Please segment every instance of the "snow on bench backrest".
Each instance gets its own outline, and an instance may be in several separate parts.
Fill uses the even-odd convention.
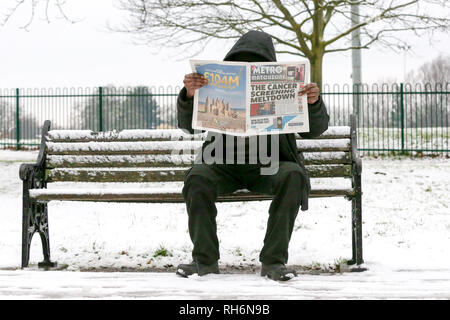
[[[96,132],[89,130],[52,130],[47,133],[47,141],[59,142],[70,141],[76,141],[81,142],[86,141],[131,141],[162,140],[202,140],[206,138],[206,133],[200,133],[192,135],[180,129],[143,129],[139,130],[129,130],[115,131]],[[330,127],[317,139],[329,138],[334,137],[339,138],[350,137],[350,127],[346,126],[333,126],[335,127]]]

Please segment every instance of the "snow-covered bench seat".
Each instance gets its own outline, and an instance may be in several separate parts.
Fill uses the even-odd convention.
[[[36,164],[21,164],[20,176],[23,181],[23,218],[22,267],[28,266],[31,240],[34,233],[38,232],[41,238],[44,255],[44,261],[38,265],[46,267],[55,265],[50,259],[47,204],[51,200],[122,202],[174,203],[183,201],[181,193],[182,183],[186,170],[192,165],[196,150],[202,145],[205,136],[201,134],[189,135],[180,130],[131,130],[100,132],[93,132],[89,130],[50,130],[51,124],[49,120],[44,122],[39,155]],[[311,198],[343,196],[352,201],[352,240],[353,256],[350,264],[362,264],[361,209],[361,162],[357,154],[356,141],[355,118],[351,115],[351,126],[331,127],[317,139],[305,139],[297,138],[297,148],[303,152],[306,168],[312,180]],[[219,197],[218,201],[251,201],[270,200],[271,196],[253,193],[246,190],[240,190],[230,195]],[[313,180],[330,181],[352,181],[346,184],[313,183]],[[121,188],[105,186],[120,183]],[[176,184],[167,188],[168,183]]]

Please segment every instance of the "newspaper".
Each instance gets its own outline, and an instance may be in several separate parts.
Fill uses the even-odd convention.
[[[309,132],[308,106],[306,94],[301,96],[297,93],[309,82],[310,72],[310,65],[308,60],[293,62],[230,62],[199,60],[190,60],[192,71],[204,75],[209,84],[195,91],[192,127],[196,129],[241,136],[304,132]]]

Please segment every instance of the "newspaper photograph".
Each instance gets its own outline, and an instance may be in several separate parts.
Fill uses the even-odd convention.
[[[309,126],[307,97],[297,94],[309,80],[310,69],[308,60],[293,62],[264,62],[256,63],[191,60],[191,71],[204,75],[209,84],[195,91],[192,127],[199,130],[204,130],[240,136],[301,132],[309,132]]]

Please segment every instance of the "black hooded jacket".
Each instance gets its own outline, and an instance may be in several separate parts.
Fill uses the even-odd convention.
[[[239,53],[248,53],[258,57],[262,61],[276,62],[276,54],[272,39],[267,33],[256,31],[250,31],[240,38],[226,55],[223,61],[237,61],[233,58]],[[308,209],[308,199],[311,188],[309,176],[304,165],[304,159],[302,153],[297,150],[295,134],[279,134],[279,145],[280,159],[298,163],[302,171],[302,176],[304,189],[300,191],[302,194],[302,199],[301,210],[304,211]],[[309,121],[310,132],[298,133],[301,137],[306,139],[318,137],[328,129],[329,116],[323,101],[320,96],[316,103],[308,105]],[[191,133],[195,132],[192,127],[193,105],[193,99],[186,96],[186,87],[180,91],[177,101],[178,121],[179,128],[188,130]],[[203,148],[207,145],[212,141],[204,141]]]

